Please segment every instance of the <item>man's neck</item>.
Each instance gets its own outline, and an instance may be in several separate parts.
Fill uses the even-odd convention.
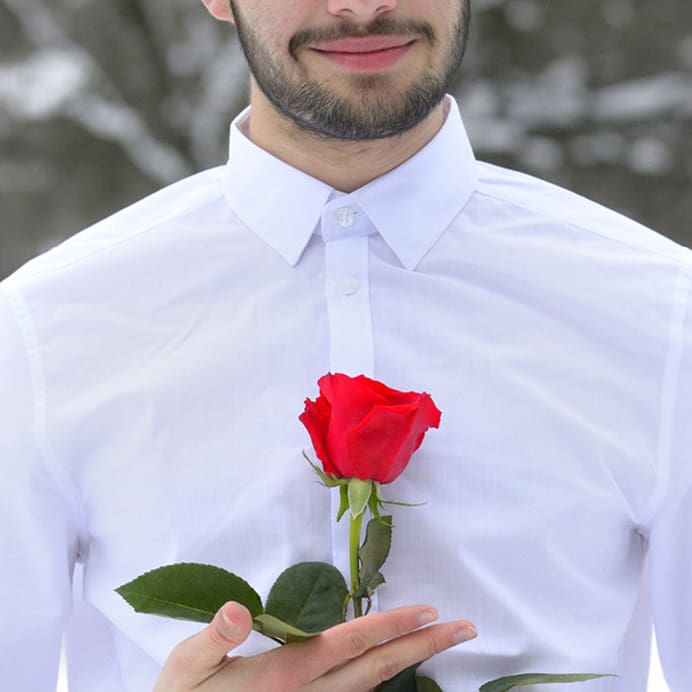
[[[400,135],[381,140],[353,141],[329,140],[304,131],[278,113],[253,83],[251,94],[252,109],[249,126],[249,136],[254,143],[279,159],[342,192],[350,193],[400,165],[420,150],[434,137],[444,124],[446,113],[445,102],[438,105],[430,115],[416,127]]]

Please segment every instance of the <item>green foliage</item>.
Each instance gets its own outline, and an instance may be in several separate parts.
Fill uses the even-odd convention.
[[[378,692],[417,692],[416,671],[421,664],[419,663],[402,671],[395,677],[382,683],[376,688]]]
[[[404,670],[393,678],[380,684],[377,688],[376,692],[442,692],[442,690],[436,682],[430,678],[425,676],[417,676],[416,672],[422,663],[418,663]]]
[[[364,543],[359,552],[360,564],[360,586],[355,596],[360,597],[370,596],[380,584],[384,583],[384,577],[379,571],[383,566],[390,552],[392,537],[391,515],[380,518],[374,518],[369,521],[366,531],[366,537]]]
[[[138,612],[198,622],[209,623],[222,605],[228,601],[235,601],[245,606],[254,618],[263,612],[261,598],[249,584],[239,577],[219,567],[194,563],[182,563],[162,567],[148,572],[115,590]]]
[[[309,633],[294,627],[286,623],[271,615],[263,614],[254,618],[254,629],[264,635],[282,643],[298,641],[316,636],[317,633]]]
[[[313,634],[320,632],[344,621],[344,605],[348,596],[348,588],[342,574],[334,566],[321,562],[303,562],[289,568],[282,573],[271,588],[266,605],[266,613],[299,630]]]
[[[526,674],[517,675],[500,678],[486,683],[479,688],[479,692],[507,692],[518,687],[533,685],[556,683],[566,683],[581,682],[604,677],[617,677],[608,675],[596,674],[550,674],[528,673]]]

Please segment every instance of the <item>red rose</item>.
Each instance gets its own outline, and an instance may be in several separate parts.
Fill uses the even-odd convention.
[[[361,375],[353,378],[343,374],[327,374],[318,381],[320,394],[316,401],[306,399],[304,412],[299,418],[309,432],[315,451],[327,474],[345,478],[357,478],[389,484],[402,473],[414,451],[420,446],[428,427],[439,427],[441,414],[427,393],[403,392],[392,389],[382,383]]]

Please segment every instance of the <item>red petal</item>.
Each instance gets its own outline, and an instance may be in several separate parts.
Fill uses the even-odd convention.
[[[328,399],[331,405],[331,417],[326,440],[326,444],[330,460],[338,470],[339,475],[346,477],[353,477],[348,451],[347,441],[350,431],[357,427],[368,414],[374,405],[387,403],[385,399],[369,386],[369,379],[363,376],[351,377],[340,373],[323,376],[319,381],[321,395]]]
[[[348,441],[349,455],[351,464],[357,471],[357,476],[361,478],[370,478],[382,483],[388,483],[394,480],[405,468],[413,452],[417,436],[413,438],[411,431],[417,415],[417,408],[414,403],[398,406],[380,406],[373,408],[362,424],[351,432]]]
[[[327,433],[329,426],[331,407],[328,401],[324,397],[319,396],[316,401],[305,399],[305,411],[299,416],[299,420],[303,423],[309,434],[316,454],[322,463],[325,472],[329,474],[335,474],[336,470],[330,461],[326,445]]]
[[[413,453],[420,445],[428,428],[439,426],[441,415],[428,393],[404,392],[392,389],[380,382],[363,376],[352,377],[339,373],[330,373],[319,379],[320,396],[315,404],[321,407],[313,416],[320,420],[318,441],[307,423],[303,421],[313,438],[313,444],[327,471],[343,477],[355,477],[389,483],[403,471]]]

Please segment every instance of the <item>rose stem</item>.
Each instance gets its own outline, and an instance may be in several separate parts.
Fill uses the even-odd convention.
[[[361,532],[363,517],[363,512],[356,517],[350,516],[350,555],[351,587],[353,602],[354,616],[359,617],[363,615],[362,606],[362,599],[355,596],[360,586],[359,569],[359,554]]]

